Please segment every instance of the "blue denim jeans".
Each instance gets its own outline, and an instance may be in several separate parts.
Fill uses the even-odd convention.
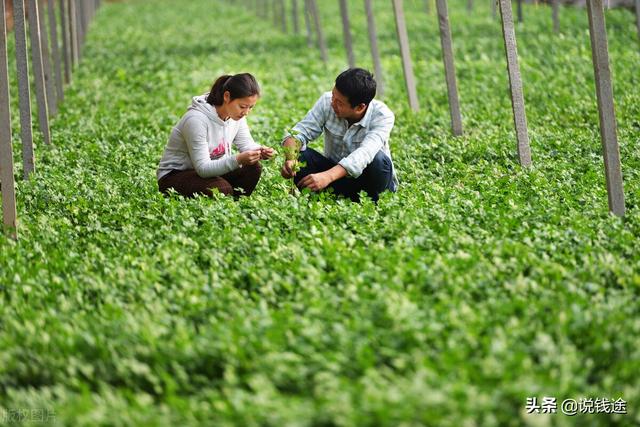
[[[356,178],[348,176],[342,178],[331,183],[328,188],[332,188],[335,194],[347,197],[354,201],[359,201],[359,192],[364,190],[373,201],[377,201],[380,193],[386,190],[396,191],[393,180],[393,166],[389,157],[384,152],[379,151],[369,165],[365,168],[360,176]],[[308,147],[306,150],[300,152],[299,161],[305,162],[305,165],[299,170],[294,179],[296,184],[307,175],[326,171],[337,165],[337,163],[327,158],[318,152]]]

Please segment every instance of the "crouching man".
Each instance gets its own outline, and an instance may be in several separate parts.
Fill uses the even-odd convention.
[[[286,159],[280,173],[286,179],[293,178],[297,186],[318,192],[330,187],[335,194],[347,197],[354,201],[359,201],[359,192],[365,191],[373,201],[377,201],[381,192],[388,190],[396,191],[398,183],[392,161],[389,144],[389,137],[394,124],[394,115],[384,103],[374,99],[376,92],[376,83],[371,73],[361,68],[350,68],[337,77],[332,91],[324,93],[307,114],[293,129],[295,135],[287,135],[283,142],[286,153]],[[307,145],[324,133],[324,153],[311,149]],[[296,161],[303,162],[299,171],[295,172]]]

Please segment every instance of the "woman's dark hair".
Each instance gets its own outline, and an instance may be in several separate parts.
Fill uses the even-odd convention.
[[[336,89],[342,94],[347,97],[352,107],[362,104],[368,105],[376,95],[376,81],[371,73],[361,68],[351,68],[341,73],[336,79],[335,84]]]
[[[207,98],[207,102],[211,105],[218,106],[222,105],[224,101],[224,92],[229,91],[231,100],[256,95],[260,95],[260,88],[255,78],[250,73],[241,73],[234,75],[224,75],[219,77],[214,83]]]

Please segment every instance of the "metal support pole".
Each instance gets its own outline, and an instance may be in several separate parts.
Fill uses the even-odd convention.
[[[308,47],[312,47],[313,45],[313,38],[311,24],[310,11],[308,6],[310,2],[306,1],[304,3],[304,18],[306,30],[307,42]]]
[[[317,6],[316,0],[308,0],[309,10],[314,22],[318,44],[320,50],[321,56],[322,61],[326,64],[328,61],[328,56],[327,47],[324,35],[321,24],[319,13]]]
[[[288,31],[287,21],[286,16],[286,9],[284,0],[278,0],[279,6],[280,19],[281,27],[283,33],[287,33]]]
[[[31,46],[32,60],[38,108],[39,123],[45,144],[50,144],[50,133],[48,120],[49,116],[47,100],[47,94],[45,85],[42,55],[38,7],[37,0],[29,0],[29,23]]]
[[[640,0],[635,0],[635,9],[636,21],[638,36],[640,40]]]
[[[44,73],[44,79],[47,96],[47,103],[50,116],[55,116],[57,113],[57,103],[55,87],[55,81],[53,76],[49,46],[49,39],[46,26],[46,20],[44,16],[43,5],[39,4],[37,13],[40,25],[41,48],[42,54],[42,61]]]
[[[521,23],[523,22],[523,17],[522,4],[522,0],[517,0],[517,10],[518,22]]]
[[[64,96],[63,89],[63,80],[61,62],[60,51],[58,41],[57,21],[55,11],[55,0],[48,0],[48,11],[50,32],[51,40],[52,54],[54,66],[56,89],[56,96],[58,103],[62,101]]]
[[[294,34],[299,35],[300,33],[299,17],[298,4],[298,0],[292,0],[292,22]]]
[[[1,185],[0,190],[0,196],[2,200],[3,222],[3,231],[8,232],[13,238],[17,238],[17,215],[16,204],[15,183],[13,173],[13,159],[11,126],[10,109],[7,40],[6,30],[5,7],[4,0],[0,1],[1,22],[0,25],[0,181]]]
[[[75,4],[76,19],[77,31],[76,33],[78,38],[77,45],[78,43],[78,59],[80,60],[82,56],[83,49],[84,43],[84,33],[83,4],[83,0],[72,0]]]
[[[70,83],[71,77],[71,71],[72,67],[71,62],[71,57],[70,34],[68,23],[67,4],[67,0],[59,0],[62,36],[62,53],[64,60],[64,80],[66,84]]]
[[[276,28],[279,24],[279,19],[278,15],[279,10],[278,5],[278,0],[272,0],[272,12],[273,24]]]
[[[436,0],[436,4],[438,16],[441,44],[447,87],[452,131],[453,135],[458,136],[463,133],[457,86],[455,69],[451,34],[448,15],[447,0]]]
[[[13,4],[14,22],[14,31],[16,51],[16,60],[18,83],[20,118],[24,179],[28,178],[31,172],[35,171],[35,160],[34,156],[31,111],[31,100],[29,80],[29,74],[25,18],[25,7],[24,0],[14,0]]]
[[[616,122],[613,98],[613,93],[609,63],[607,36],[602,0],[587,0],[587,9],[589,17],[589,26],[598,106],[601,138],[603,151],[609,207],[610,211],[621,218],[625,213],[625,204],[620,156],[616,130]]]
[[[499,0],[503,34],[509,78],[512,107],[517,140],[517,146],[520,164],[525,167],[531,165],[531,154],[527,129],[527,125],[522,84],[518,62],[516,39],[511,6],[511,0]]]
[[[79,50],[79,43],[78,26],[76,4],[75,0],[67,0],[68,7],[69,23],[70,32],[72,68],[78,64],[80,59]]]
[[[355,60],[352,41],[349,18],[347,4],[347,0],[339,0],[342,22],[344,43],[347,56],[348,63],[350,68],[355,67]]]
[[[552,6],[552,13],[553,29],[556,34],[560,31],[559,18],[559,0],[551,0]]]
[[[380,55],[378,47],[376,26],[375,25],[375,19],[371,0],[364,0],[368,26],[368,32],[374,69],[375,76],[377,84],[377,93],[381,98],[384,94],[384,81],[382,68]]]
[[[415,79],[412,66],[408,37],[405,20],[402,0],[392,0],[395,18],[397,35],[400,48],[406,87],[408,97],[410,106],[413,111],[419,111],[419,104],[417,95]]]

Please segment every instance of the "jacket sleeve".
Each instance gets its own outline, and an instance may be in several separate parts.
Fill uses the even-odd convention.
[[[234,144],[236,145],[240,152],[243,152],[251,150],[257,150],[262,147],[254,141],[251,135],[247,122],[244,117],[238,124],[239,126],[238,131],[233,141]]]
[[[239,166],[235,156],[225,156],[219,159],[211,160],[208,149],[207,132],[207,124],[195,117],[191,117],[185,121],[182,129],[182,133],[193,165],[196,172],[201,178],[208,178],[223,175],[238,168]]]
[[[305,117],[292,128],[299,133],[295,137],[301,142],[301,150],[305,150],[308,143],[316,139],[322,134],[324,126],[328,118],[330,105],[330,95],[325,94],[320,97],[311,110],[307,113]],[[292,135],[288,132],[282,142]]]
[[[355,178],[361,175],[363,171],[372,161],[375,156],[388,140],[393,127],[395,118],[392,112],[388,110],[384,115],[376,120],[370,127],[365,137],[360,146],[346,157],[338,162],[347,171],[349,175]]]

